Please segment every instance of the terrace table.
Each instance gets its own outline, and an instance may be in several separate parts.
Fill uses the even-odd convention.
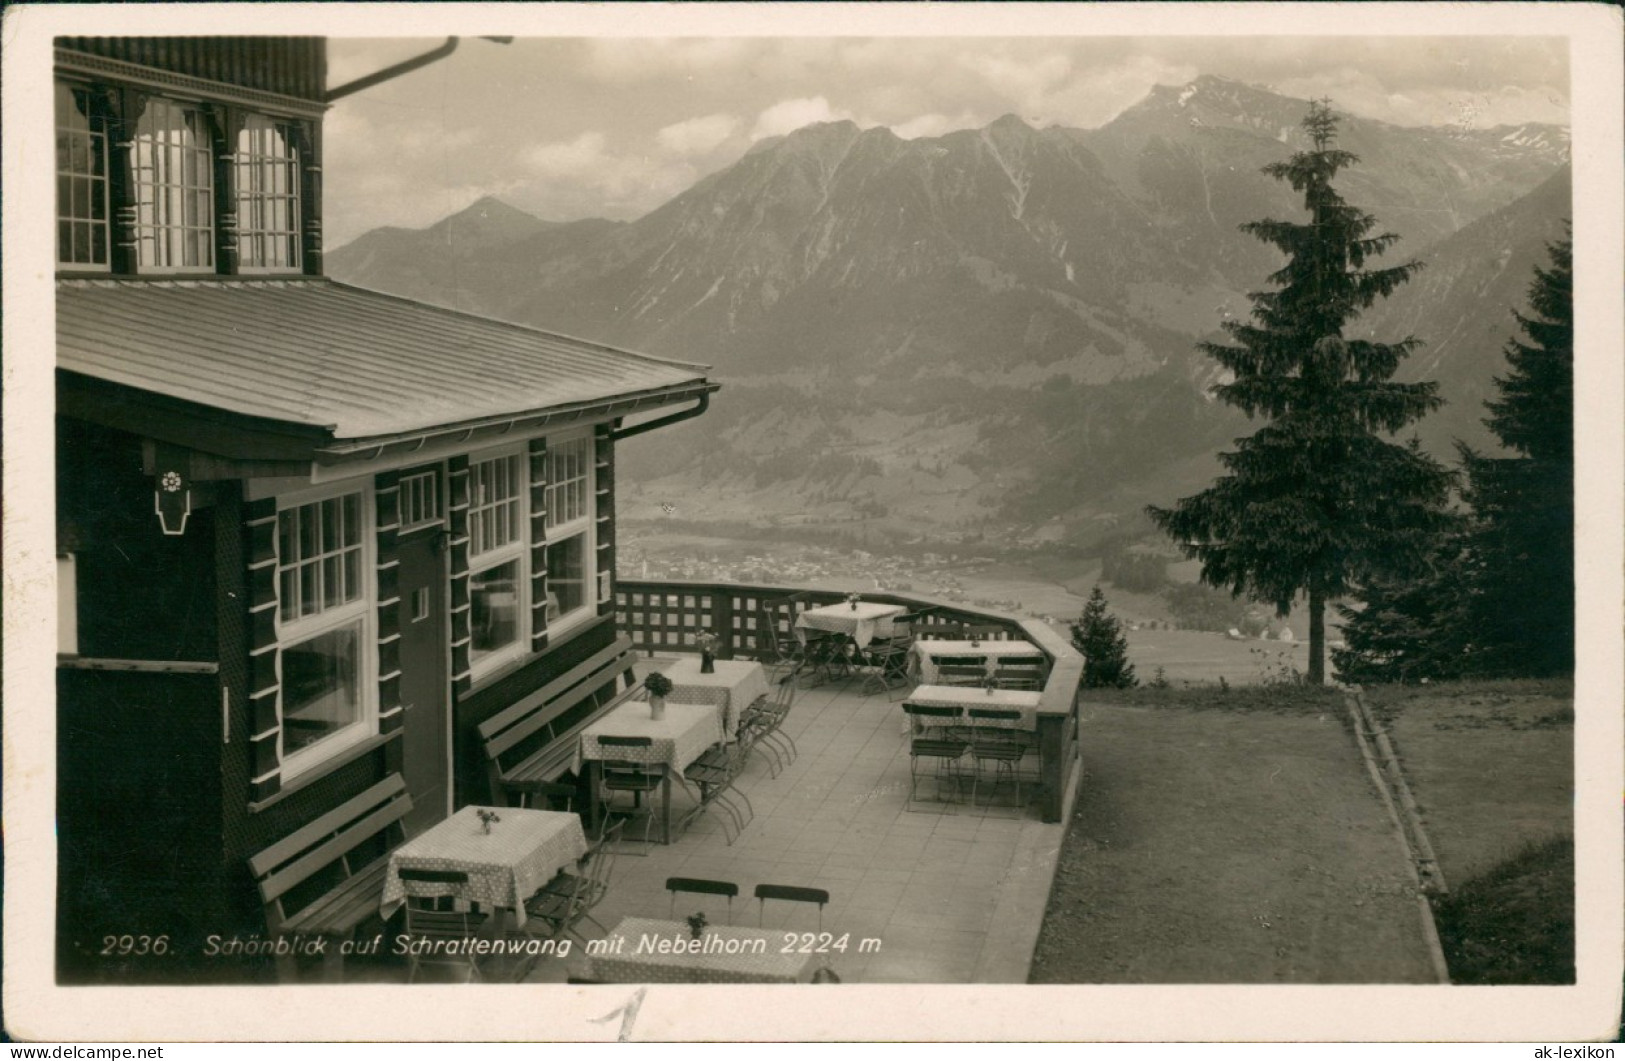
[[[601,793],[602,763],[604,759],[666,765],[666,775],[662,785],[662,841],[669,843],[671,780],[713,745],[724,739],[721,714],[714,703],[689,704],[673,702],[668,696],[663,720],[651,719],[649,702],[639,699],[626,701],[582,731],[576,755],[576,768],[579,775],[584,763],[589,774],[592,798],[588,811],[590,825],[596,822]],[[631,737],[648,736],[652,742],[648,748],[601,746],[597,738],[608,735]]]
[[[576,814],[513,807],[487,808],[467,806],[394,850],[387,867],[380,912],[386,920],[410,898],[436,898],[445,897],[512,910],[517,926],[526,921],[525,902],[560,871],[586,855],[587,845],[580,817]],[[398,875],[402,868],[461,871],[468,875],[467,883],[403,882]],[[485,833],[477,813],[487,809],[500,816]]]
[[[687,922],[628,917],[619,922],[587,959],[591,978],[614,983],[796,983],[802,978],[813,955],[790,951],[787,932],[738,926],[708,925],[701,940],[693,940]]]
[[[684,656],[663,672],[674,684],[673,691],[666,696],[667,703],[710,704],[717,706],[726,738],[731,741],[735,738],[738,714],[756,699],[770,695],[766,673],[761,664],[753,661],[715,660],[713,673],[701,673],[698,657]]]
[[[994,728],[1020,729],[1036,732],[1038,709],[1041,693],[1035,691],[955,686],[919,685],[904,701],[905,705],[960,707],[968,710],[974,708],[988,708],[1004,710],[1020,710],[1020,720],[978,720],[978,724]],[[905,715],[905,729],[909,717]]]
[[[930,684],[936,682],[938,661],[943,657],[981,657],[991,673],[998,661],[1014,659],[1044,661],[1044,653],[1029,641],[1019,640],[981,640],[974,643],[968,640],[923,640],[914,642],[913,651],[920,681]]]
[[[876,637],[889,638],[892,632],[892,619],[906,610],[904,606],[860,601],[854,607],[846,602],[809,609],[800,613],[796,620],[794,630],[798,639],[805,642],[809,631],[818,631],[847,636],[860,651]]]

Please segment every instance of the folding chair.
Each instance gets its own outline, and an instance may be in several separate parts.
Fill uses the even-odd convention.
[[[574,812],[576,800],[580,797],[580,789],[576,784],[544,781],[506,781],[501,784],[511,806],[567,812]]]
[[[822,889],[797,886],[766,884],[758,884],[754,891],[754,896],[759,902],[759,927],[765,927],[765,903],[769,900],[775,900],[806,903],[816,903],[818,908],[818,931],[822,931],[822,914],[824,907],[830,900],[829,892]]]
[[[912,628],[917,612],[895,617],[892,626],[892,636],[884,641],[871,642],[867,650],[868,661],[873,668],[865,679],[863,690],[866,696],[872,692],[886,692],[889,699],[892,689],[906,688],[911,683],[910,664],[912,649],[915,641]]]
[[[482,977],[474,949],[465,942],[474,937],[488,919],[489,914],[467,910],[443,910],[424,905],[433,899],[414,898],[409,895],[405,908],[405,931],[413,943],[408,952],[408,983],[414,982],[421,967],[427,964],[467,969],[467,982],[479,981]],[[403,867],[397,871],[402,882],[455,886],[468,884],[467,872]],[[428,946],[419,947],[417,941],[428,941]]]
[[[714,895],[724,896],[727,900],[728,924],[733,924],[732,901],[739,893],[738,884],[731,882],[696,878],[672,877],[666,880],[666,887],[671,896],[669,916],[672,920],[676,920],[676,901],[679,893]]]
[[[730,846],[755,813],[746,795],[734,784],[744,767],[748,751],[737,742],[731,745],[724,743],[713,746],[685,769],[682,776],[699,787],[699,802],[683,819],[680,825],[685,830],[700,814],[713,805],[721,807],[734,824],[734,833],[729,837],[727,823],[723,822],[725,841]]]
[[[973,686],[982,684],[988,675],[985,663],[951,663],[939,661],[937,669],[937,684],[955,686]]]
[[[1044,662],[1040,659],[1023,659],[1016,658],[995,661],[993,677],[999,688],[1033,690],[1042,689],[1044,678]]]
[[[911,803],[917,799],[917,770],[921,759],[936,760],[938,802],[946,802],[941,799],[942,779],[951,775],[957,793],[959,776],[958,763],[969,747],[969,742],[951,734],[950,730],[956,728],[963,716],[963,708],[956,707],[920,705],[905,702],[903,707],[910,720],[910,747]]]
[[[781,634],[778,628],[781,617],[778,604],[768,607],[765,601],[757,622],[757,658],[768,671],[770,681],[777,681],[802,669],[806,664],[806,646],[791,633]]]
[[[1014,790],[1014,805],[1019,808],[1025,805],[1021,801],[1021,778],[1017,768],[1027,752],[1028,740],[1025,732],[1010,725],[1021,721],[1021,712],[1013,709],[970,708],[967,713],[973,728],[970,749],[974,767],[972,803],[976,801],[983,774],[983,762],[991,762],[993,772],[993,788],[995,792],[1001,776],[1009,776]]]
[[[643,810],[646,818],[643,840],[646,855],[655,816],[653,798],[645,804],[643,796],[651,796],[661,788],[667,777],[667,765],[627,760],[606,759],[601,764],[601,781],[602,801],[606,814],[613,813],[614,793],[629,792],[633,797],[633,811]],[[645,736],[602,735],[596,739],[601,749],[652,747],[652,738]]]
[[[607,934],[607,928],[592,916],[592,912],[607,895],[625,821],[618,821],[606,827],[601,837],[582,858],[586,871],[584,876],[562,871],[525,903],[527,924],[532,920],[550,927],[550,937],[568,933],[586,943],[576,927],[583,921],[589,921],[598,928],[600,934]]]
[[[848,654],[853,648],[852,640],[841,634],[810,632],[806,644],[806,659],[813,672],[813,685],[841,681],[851,677],[852,661]]]
[[[793,761],[798,753],[793,740],[783,728],[794,701],[795,687],[788,677],[781,680],[774,700],[754,702],[742,715],[741,731],[748,729],[748,747],[763,746],[771,756],[770,775],[776,778],[786,764]]]

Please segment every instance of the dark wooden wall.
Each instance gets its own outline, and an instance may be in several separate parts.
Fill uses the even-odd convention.
[[[56,39],[57,47],[234,85],[312,100],[322,100],[326,90],[325,39],[318,37],[65,37]]]

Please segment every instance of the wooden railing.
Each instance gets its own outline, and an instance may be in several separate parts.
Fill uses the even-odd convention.
[[[766,627],[773,623],[778,640],[793,638],[794,617],[798,612],[844,600],[846,592],[786,586],[732,583],[622,580],[616,588],[616,619],[619,632],[631,638],[636,648],[650,654],[697,653],[696,635],[709,630],[720,638],[719,658],[756,658],[766,647]],[[952,638],[974,630],[982,637],[1024,639],[1037,646],[1049,658],[1048,677],[1040,698],[1037,720],[1043,821],[1060,822],[1066,813],[1065,797],[1078,763],[1078,695],[1084,663],[1070,643],[1045,624],[928,597],[880,591],[863,592],[864,601],[894,604],[929,614],[915,628],[917,635]]]

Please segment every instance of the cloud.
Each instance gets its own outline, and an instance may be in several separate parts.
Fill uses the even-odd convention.
[[[587,131],[569,141],[540,144],[524,152],[522,157],[525,164],[538,175],[551,178],[572,178],[584,176],[602,168],[607,160],[604,134],[594,131]]]
[[[958,119],[952,119],[942,114],[928,113],[891,126],[893,132],[902,139],[915,139],[925,137],[936,137],[957,129],[978,127],[987,123],[977,121],[968,114],[962,113]]]
[[[786,134],[809,124],[851,119],[850,113],[833,109],[825,96],[806,98],[786,99],[761,111],[749,137],[754,141],[773,136]]]
[[[732,136],[739,123],[735,117],[721,112],[665,126],[657,131],[656,137],[661,146],[673,153],[688,156],[705,154],[715,149]]]
[[[588,41],[584,72],[600,81],[619,84],[657,81],[671,77],[708,73],[736,67],[754,57],[761,49],[760,42],[742,38],[595,38]]]

